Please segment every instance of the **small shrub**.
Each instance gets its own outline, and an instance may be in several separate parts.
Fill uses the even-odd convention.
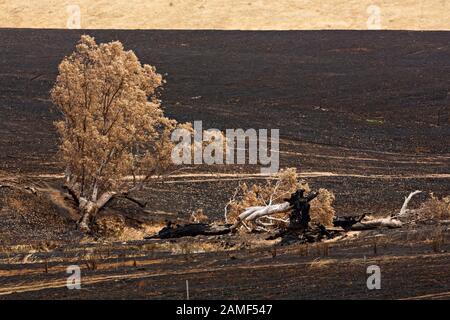
[[[311,206],[310,213],[312,222],[321,224],[325,226],[333,226],[333,221],[335,217],[335,210],[332,205],[335,199],[335,195],[330,191],[321,187],[319,190],[319,194],[316,198],[311,201]]]
[[[92,229],[99,235],[106,238],[115,238],[119,237],[123,234],[125,227],[125,220],[123,216],[117,215],[107,215],[109,216],[104,216],[97,218]]]
[[[204,223],[208,221],[209,220],[208,216],[205,215],[203,211],[203,209],[199,209],[193,212],[192,211],[189,221],[192,223]]]
[[[450,196],[439,198],[432,193],[430,195],[431,197],[427,200],[420,206],[419,211],[420,215],[423,220],[446,220],[450,219]]]

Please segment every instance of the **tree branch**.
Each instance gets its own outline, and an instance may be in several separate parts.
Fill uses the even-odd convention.
[[[409,203],[413,196],[418,194],[422,192],[423,191],[417,190],[413,192],[412,192],[406,197],[404,202],[402,206],[399,214],[398,215],[399,217],[403,217],[407,215],[407,207]]]

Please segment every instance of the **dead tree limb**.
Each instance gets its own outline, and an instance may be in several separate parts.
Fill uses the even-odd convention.
[[[364,220],[357,223],[352,226],[351,230],[366,230],[378,228],[382,227],[391,228],[399,228],[403,225],[401,221],[391,217],[386,217],[388,218],[368,219]]]
[[[341,217],[335,217],[333,221],[333,226],[336,227],[340,227],[346,231],[350,231],[354,225],[360,222],[366,215],[367,214],[363,214],[359,216]]]
[[[398,215],[398,217],[405,217],[407,214],[407,207],[409,203],[413,196],[418,194],[422,192],[423,191],[417,190],[413,192],[411,192],[406,198],[405,196],[405,200],[402,206]]]
[[[237,229],[241,224],[255,220],[255,219],[274,214],[279,213],[285,212],[289,210],[291,206],[289,202],[283,202],[283,203],[265,206],[258,206],[247,208],[243,213],[239,215],[236,222],[231,226],[231,230]]]

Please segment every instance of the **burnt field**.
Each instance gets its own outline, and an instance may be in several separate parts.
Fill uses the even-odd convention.
[[[443,196],[450,191],[450,32],[336,31],[245,32],[235,31],[136,31],[94,30],[84,31],[2,29],[0,34],[0,175],[4,178],[31,181],[54,188],[60,186],[63,167],[56,157],[58,139],[53,123],[59,116],[51,107],[48,93],[56,78],[58,62],[72,51],[81,34],[88,33],[101,42],[120,40],[127,49],[133,49],[142,62],[154,65],[167,81],[161,96],[166,114],[181,122],[202,120],[204,128],[280,129],[280,167],[296,167],[313,188],[328,188],[336,193],[335,209],[338,215],[351,215],[364,212],[383,216],[398,210],[408,192],[418,189],[426,192],[411,201],[412,208],[425,199],[427,191]],[[326,255],[320,244],[305,253],[303,246],[287,247],[274,255],[270,248],[253,240],[203,239],[206,243],[198,248],[191,248],[182,241],[157,249],[151,240],[105,245],[85,238],[75,229],[74,216],[51,203],[46,204],[31,216],[22,213],[19,218],[1,209],[0,228],[0,295],[16,298],[184,298],[184,280],[198,281],[192,297],[201,298],[403,298],[413,297],[448,298],[449,280],[448,230],[413,230],[385,232],[377,253],[373,248],[376,237],[372,235],[332,245]],[[192,210],[202,208],[211,219],[222,219],[225,205],[239,181],[254,182],[260,180],[258,166],[197,166],[182,175],[174,175],[145,189],[140,196],[153,205],[147,209],[150,220],[186,220]],[[65,267],[70,262],[80,262],[88,278],[85,290],[75,292],[65,289]],[[371,293],[365,289],[365,266],[376,263],[386,266],[386,289]],[[109,209],[124,214],[132,222],[135,209],[118,202]],[[223,275],[228,272],[234,275],[231,281]],[[10,195],[0,188],[2,199]],[[343,288],[340,292],[333,290],[337,284]],[[39,203],[25,196],[27,203]],[[97,267],[91,267],[93,253]]]

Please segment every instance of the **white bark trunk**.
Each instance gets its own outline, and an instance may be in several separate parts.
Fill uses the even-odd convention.
[[[231,228],[233,230],[239,227],[241,223],[255,220],[259,218],[277,213],[285,212],[290,208],[290,204],[287,202],[283,202],[283,203],[265,206],[257,206],[246,209],[243,213],[239,215],[238,220]]]
[[[86,232],[90,231],[90,223],[91,217],[96,215],[98,208],[94,202],[90,201],[86,201],[86,199],[83,199],[83,204],[82,206],[80,201],[80,208],[83,214],[83,215],[79,223],[79,227],[82,231]]]
[[[83,213],[82,217],[79,224],[80,229],[86,232],[90,231],[90,226],[89,228],[91,217],[95,217],[98,211],[104,207],[117,193],[115,192],[104,192],[97,201],[89,201],[84,198],[80,198],[80,208]]]
[[[98,188],[97,184],[94,184],[94,185],[91,198],[92,201],[97,201],[98,193]]]

